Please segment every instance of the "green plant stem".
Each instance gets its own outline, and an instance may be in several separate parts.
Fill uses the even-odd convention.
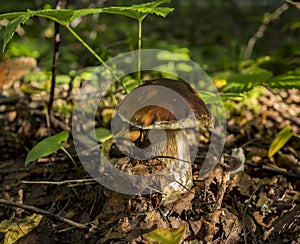
[[[78,170],[78,166],[77,165],[73,158],[67,150],[62,147],[61,146],[61,151],[62,149],[71,160],[77,170]]]
[[[48,136],[51,136],[51,128],[50,117],[48,111],[47,105],[45,105],[45,111],[46,123],[48,132]]]
[[[142,38],[142,23],[143,19],[138,19],[138,68],[137,66],[138,70],[137,79],[137,84],[140,85],[141,81],[141,54]]]
[[[126,87],[123,84],[112,70],[98,54],[82,39],[69,25],[66,25],[66,27],[75,38],[91,53],[106,69],[110,71],[113,77],[121,86],[124,89],[125,93],[128,93],[128,91]]]
[[[68,24],[66,27],[75,38],[90,52],[91,52],[96,59],[103,65],[106,69],[111,70],[111,69],[97,53],[82,39]]]

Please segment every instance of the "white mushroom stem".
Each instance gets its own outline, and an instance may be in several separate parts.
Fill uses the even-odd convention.
[[[164,171],[168,183],[164,185],[162,190],[163,196],[163,200],[165,204],[173,202],[179,199],[181,194],[185,192],[191,188],[193,183],[192,178],[192,169],[190,159],[190,155],[188,142],[187,137],[185,130],[181,129],[174,130],[167,129],[165,132],[166,140],[162,143],[157,143],[156,151],[158,156],[165,156],[170,158],[161,159],[166,163],[167,167]]]

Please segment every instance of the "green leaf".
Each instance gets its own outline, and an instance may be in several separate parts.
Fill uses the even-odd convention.
[[[29,13],[27,12],[11,12],[13,13],[8,13],[0,14],[0,20],[7,19],[11,19],[26,15]]]
[[[222,99],[222,100],[226,101],[224,100],[230,99],[243,98],[243,95],[239,93],[224,93],[220,94],[220,95]]]
[[[64,146],[69,136],[69,134],[67,131],[63,131],[58,134],[47,138],[46,138],[40,142],[33,148],[31,149],[27,155],[25,162],[25,167],[27,167],[29,163],[42,157],[48,156],[49,155],[55,152],[63,146]]]
[[[300,28],[300,21],[298,20],[295,20],[288,22],[283,28],[284,31],[291,29],[289,30],[295,30],[299,28]]]
[[[41,220],[42,220],[43,216],[35,213],[22,219],[14,220],[5,220],[1,221],[0,226],[0,232],[5,233],[4,239],[3,242],[5,244],[10,244],[17,243],[17,240],[26,235],[37,227]]]
[[[269,149],[268,153],[268,157],[270,158],[282,148],[291,137],[292,137],[293,133],[290,126],[288,126],[283,129],[283,130],[280,131],[272,142]]]
[[[165,17],[174,10],[173,8],[165,7],[157,7],[160,5],[164,3],[170,2],[170,0],[159,0],[157,1],[148,3],[129,6],[114,6],[105,8],[89,9],[84,9],[74,10],[73,17],[72,15],[71,21],[76,18],[90,14],[99,13],[108,13],[112,14],[123,15],[131,18],[138,19],[142,18],[149,14],[154,14],[160,16]]]
[[[74,10],[64,9],[46,9],[44,10],[36,11],[35,14],[36,16],[43,17],[54,21],[64,26],[68,25],[74,18]]]
[[[56,84],[59,85],[65,84],[69,84],[71,80],[71,77],[68,75],[60,74],[56,76]]]
[[[273,88],[285,89],[289,89],[293,88],[300,89],[300,73],[292,72],[290,72],[274,77],[265,84]]]
[[[102,143],[107,140],[111,138],[112,136],[112,135],[111,131],[105,128],[96,128],[95,131],[96,137],[98,141]]]
[[[129,7],[123,6],[109,7],[105,8],[87,9],[70,10],[66,9],[59,9],[61,10],[52,9],[37,11],[36,15],[38,16],[47,18],[55,21],[63,25],[67,25],[73,20],[79,17],[91,14],[98,13],[106,13],[122,15],[133,18],[138,19],[148,14],[155,14],[164,17],[175,9],[171,8],[165,7],[157,7],[157,6],[170,1],[168,0],[160,0],[154,2],[143,4],[128,6]]]
[[[27,13],[25,14],[19,15],[19,16],[15,18],[7,25],[5,29],[0,32],[0,38],[1,42],[3,39],[3,45],[2,52],[4,52],[6,46],[13,36],[16,30],[20,25],[25,23],[28,19],[32,17],[32,14]]]
[[[272,77],[273,73],[269,71],[261,68],[255,68],[248,70],[244,70],[239,74],[230,75],[227,79],[227,83],[222,89],[223,92],[242,93],[250,90],[260,85],[263,85]]]
[[[198,94],[201,99],[206,103],[204,104],[220,104],[222,102],[221,98],[219,94],[216,94],[212,92],[206,91],[199,91]]]
[[[164,7],[157,7],[160,5],[164,3],[170,2],[170,0],[158,0],[156,1],[143,4],[128,6],[127,8],[126,6],[116,7],[103,8],[103,12],[114,14],[122,15],[136,19],[141,19],[145,18],[148,14],[154,14],[160,16],[165,17],[174,10],[174,8]]]
[[[157,242],[159,244],[178,244],[182,238],[185,232],[185,225],[183,225],[179,228],[174,228],[164,229],[162,228],[156,229],[149,233],[146,237],[149,241]]]
[[[0,20],[5,19],[14,19],[11,21],[13,21],[18,18],[27,18],[26,20],[31,17],[37,16],[42,17],[49,19],[50,19],[59,23],[62,25],[67,25],[75,18],[81,16],[74,16],[74,10],[64,9],[46,9],[42,10],[34,11],[30,10],[26,12],[16,12],[10,13],[0,14]]]
[[[10,13],[0,14],[0,20],[5,19],[15,19],[15,18],[28,16],[30,17],[34,16],[38,16],[50,19],[59,23],[63,25],[66,25],[76,18],[87,15],[97,13],[101,13],[101,12],[114,14],[123,15],[133,18],[138,19],[144,16],[144,15],[153,14],[160,16],[165,17],[174,10],[174,8],[166,7],[158,7],[159,5],[170,2],[170,0],[159,0],[152,2],[148,3],[129,6],[116,6],[104,8],[90,9],[80,9],[76,10],[64,9],[47,9],[36,11],[18,12],[14,12]]]
[[[141,19],[145,17],[146,15],[151,14],[155,14],[159,16],[165,17],[168,14],[174,10],[171,8],[162,7],[156,8],[143,8],[137,7],[131,6],[133,7],[112,7],[104,9],[103,8],[103,12],[109,13],[112,14],[124,15],[125,16],[136,19]]]
[[[95,9],[96,8],[91,8],[89,9],[82,9],[74,10],[72,18],[69,20],[71,21],[79,17],[84,16],[91,14],[99,13],[103,12],[103,8],[99,8]]]

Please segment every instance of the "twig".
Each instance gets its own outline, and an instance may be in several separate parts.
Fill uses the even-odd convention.
[[[287,3],[283,3],[281,6],[276,9],[273,13],[269,14],[265,14],[262,24],[260,25],[258,29],[254,34],[249,40],[245,51],[244,59],[248,59],[251,57],[254,47],[254,46],[258,39],[263,37],[264,33],[271,22],[279,18],[283,12],[285,12],[289,7]]]
[[[0,204],[3,204],[8,206],[21,208],[28,211],[43,215],[44,216],[52,220],[56,221],[63,222],[71,226],[82,229],[89,229],[87,228],[89,227],[84,224],[78,223],[63,217],[59,216],[48,211],[31,206],[22,204],[16,203],[2,199],[0,199]]]
[[[51,113],[50,120],[51,124],[55,125],[55,127],[59,127],[63,130],[69,131],[71,130],[69,126],[58,119],[52,114]]]
[[[54,185],[61,185],[73,183],[86,183],[95,181],[97,179],[76,179],[78,180],[73,180],[57,181],[21,181],[21,183],[26,184],[37,184]]]
[[[258,164],[247,161],[246,160],[245,164],[251,167],[253,167],[257,169],[258,170],[264,170],[278,174],[282,175],[286,177],[290,177],[298,179],[300,179],[300,176],[296,174],[287,172],[283,170],[271,167],[272,166],[264,165],[258,165]]]
[[[2,97],[1,95],[0,100],[0,105],[13,104],[17,103],[22,97],[18,96],[6,97]]]
[[[292,4],[297,8],[300,9],[300,5],[299,0],[286,0],[286,2],[288,2]]]

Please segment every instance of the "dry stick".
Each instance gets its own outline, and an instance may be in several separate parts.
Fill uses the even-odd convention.
[[[13,104],[17,103],[22,97],[18,96],[13,96],[11,97],[0,97],[0,105]],[[3,111],[6,112],[6,110]]]
[[[21,208],[28,211],[43,215],[44,216],[52,220],[57,221],[63,222],[74,227],[82,229],[89,229],[87,228],[89,227],[84,224],[78,223],[63,217],[59,216],[48,211],[31,206],[27,205],[21,204],[16,203],[2,199],[0,199],[0,204],[3,204],[8,206]]]
[[[300,4],[299,0],[286,0],[286,2],[288,2],[292,4],[299,9],[300,9]]]
[[[96,181],[97,180],[93,178],[91,179],[83,179],[73,180],[57,181],[21,181],[22,184],[37,184],[54,185],[61,185],[73,183],[88,183]]]
[[[281,169],[279,169],[266,165],[259,165],[250,161],[246,161],[245,164],[258,170],[263,170],[278,174],[282,175],[286,177],[290,177],[298,179],[300,179],[300,176],[294,173],[287,172]]]
[[[271,14],[265,14],[262,24],[260,25],[258,29],[254,34],[249,40],[245,51],[244,59],[248,59],[251,57],[254,46],[258,39],[263,37],[264,33],[271,22],[279,18],[283,12],[285,12],[288,8],[289,7],[288,4],[284,3],[279,7]]]

